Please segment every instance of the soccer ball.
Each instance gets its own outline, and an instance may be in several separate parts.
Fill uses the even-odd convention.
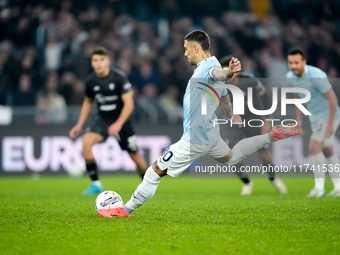
[[[123,205],[123,201],[120,195],[117,193],[113,191],[104,191],[97,196],[95,203],[95,207],[96,213],[100,209],[106,209],[118,207],[122,207]]]

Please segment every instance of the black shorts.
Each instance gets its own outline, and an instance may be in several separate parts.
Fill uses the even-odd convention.
[[[238,143],[238,142],[246,137],[251,137],[262,134],[261,129],[261,127],[249,127],[249,126],[238,128],[238,126],[237,125],[233,125],[230,129],[230,126],[227,131],[227,137],[226,141],[231,149],[232,148]],[[265,145],[265,146],[258,150],[259,151],[267,151],[270,149],[270,145],[268,144]]]
[[[136,153],[138,150],[137,146],[136,137],[131,121],[127,120],[129,121],[126,121],[122,128],[120,132],[115,136],[122,150],[126,150],[130,153]],[[100,116],[96,116],[93,122],[90,126],[86,128],[86,132],[93,132],[99,134],[104,137],[104,141],[105,140],[109,137],[108,131],[108,127],[114,123],[115,122],[111,119],[104,118]]]

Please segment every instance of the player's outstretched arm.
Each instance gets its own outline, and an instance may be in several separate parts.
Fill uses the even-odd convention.
[[[241,62],[236,58],[232,58],[230,62],[229,61],[229,66],[228,68],[220,69],[215,69],[212,71],[212,75],[216,81],[225,81],[233,77],[234,73],[239,73],[241,70]]]
[[[108,132],[110,135],[114,135],[118,134],[124,124],[127,120],[131,114],[134,108],[133,93],[132,91],[129,92],[122,95],[122,100],[124,104],[124,105],[118,118],[113,124],[109,127]]]
[[[81,111],[77,124],[70,130],[69,135],[72,139],[75,139],[77,137],[81,130],[90,112],[93,105],[93,99],[85,96],[82,106]]]

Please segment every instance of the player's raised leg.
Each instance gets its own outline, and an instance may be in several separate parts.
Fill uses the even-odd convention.
[[[83,156],[85,160],[86,164],[86,169],[88,174],[91,179],[91,183],[88,189],[83,192],[83,195],[90,195],[102,192],[104,189],[102,183],[99,181],[98,174],[97,164],[96,164],[92,150],[93,145],[100,142],[104,140],[103,136],[93,132],[88,132],[90,133],[86,133],[83,137]]]
[[[294,126],[290,125],[285,126],[279,125],[273,127],[271,133],[267,133],[262,135],[258,135],[256,136],[243,139],[235,145],[233,149],[229,151],[229,153],[224,157],[216,159],[223,164],[230,165],[234,165],[238,163],[246,157],[257,151],[267,144],[274,142],[279,140],[289,138],[287,137],[303,134],[301,129],[298,125]]]

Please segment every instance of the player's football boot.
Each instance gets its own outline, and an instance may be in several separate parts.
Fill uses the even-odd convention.
[[[91,195],[100,193],[104,191],[104,188],[102,184],[98,185],[93,183],[91,183],[88,189],[82,192],[84,193],[81,194],[86,195]]]
[[[313,188],[307,196],[308,198],[312,198],[323,197],[325,195],[325,191],[321,189]]]
[[[299,125],[294,126],[291,124],[289,124],[285,126],[281,125],[278,125],[273,127],[270,133],[270,137],[274,140],[276,141],[287,138],[291,136],[298,135],[302,134],[303,132]]]
[[[97,211],[99,215],[101,215],[103,217],[110,217],[108,218],[117,217],[129,217],[132,215],[125,212],[122,207],[115,207],[117,208],[101,209],[100,209]]]
[[[286,186],[282,180],[278,178],[275,178],[272,183],[273,183],[273,184],[277,191],[281,194],[287,194],[288,191]]]
[[[325,196],[330,197],[340,197],[340,189],[333,189],[331,192],[327,193],[327,195]]]
[[[247,183],[245,183],[242,188],[241,195],[250,195],[252,192],[253,187],[253,183],[251,182]]]

